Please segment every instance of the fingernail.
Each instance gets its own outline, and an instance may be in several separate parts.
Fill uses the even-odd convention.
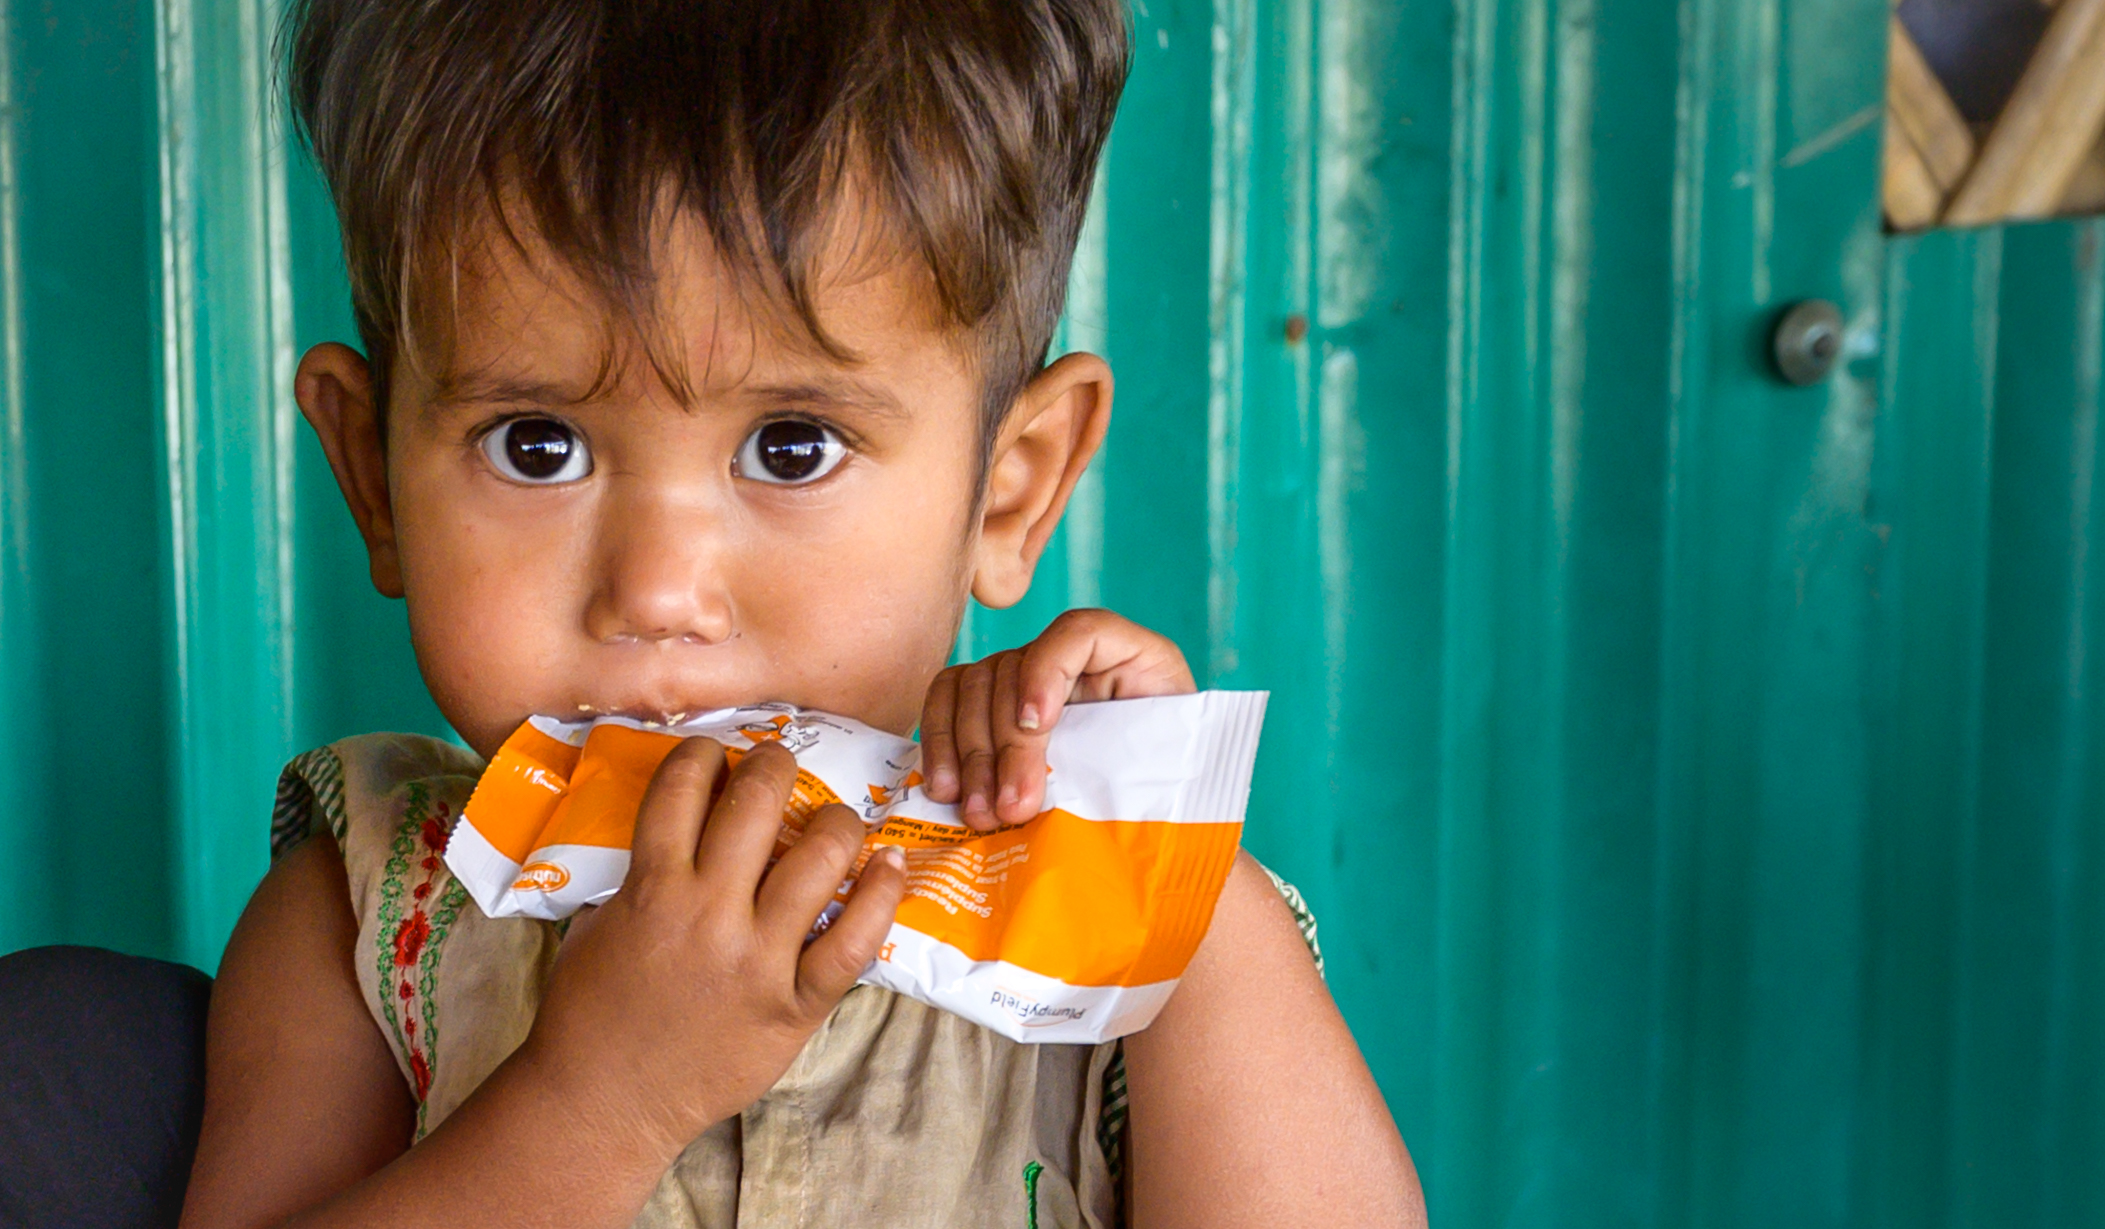
[[[957,783],[955,772],[947,768],[938,768],[932,774],[928,785],[931,791],[944,795],[948,795],[954,792]]]
[[[1000,791],[998,805],[1002,808],[1010,808],[1016,803],[1018,796],[1016,788],[1012,785],[1005,785]]]
[[[888,845],[879,849],[878,856],[895,869],[904,869],[906,865],[906,860],[904,852],[900,847]]]
[[[1020,709],[1017,720],[1018,728],[1025,731],[1034,731],[1039,728],[1040,716],[1037,706],[1031,703],[1025,703]]]
[[[987,811],[987,804],[983,795],[974,792],[966,799],[963,809],[966,813],[983,812]]]

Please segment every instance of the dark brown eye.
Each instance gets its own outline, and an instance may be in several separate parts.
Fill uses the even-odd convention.
[[[483,452],[500,474],[515,481],[532,484],[555,484],[577,481],[591,472],[590,454],[581,436],[569,425],[556,419],[535,417],[516,419],[503,423],[483,438]]]
[[[846,456],[846,447],[835,433],[815,422],[803,419],[778,419],[762,424],[744,442],[736,459],[736,470],[741,477],[776,485],[794,485],[812,482],[830,472]]]

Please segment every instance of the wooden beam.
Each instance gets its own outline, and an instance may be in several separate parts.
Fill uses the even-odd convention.
[[[1884,136],[1882,187],[1883,207],[1889,226],[1896,231],[1911,231],[1931,226],[1936,222],[1946,194],[1929,169],[1923,156],[1910,138],[1906,128],[1889,107],[1887,127]]]
[[[2060,213],[2092,213],[2105,212],[2105,142],[2100,142],[2079,165],[2066,190],[2060,203]]]
[[[1938,207],[1940,212],[1944,198],[1961,183],[1972,166],[1976,152],[1973,134],[1920,52],[1910,33],[1897,16],[1889,17],[1888,123],[1901,127],[1927,173],[1938,189]]]
[[[1952,199],[1944,220],[1953,225],[1981,225],[2009,218],[2043,217],[2057,211],[2075,173],[2105,127],[2105,0],[2061,0],[2035,54],[1982,148],[1973,170]]]

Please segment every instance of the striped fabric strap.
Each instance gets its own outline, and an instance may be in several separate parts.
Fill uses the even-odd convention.
[[[1318,940],[1316,919],[1298,889],[1267,867],[1259,864],[1292,912],[1301,935],[1313,959],[1319,975],[1324,974],[1324,960]]]
[[[280,776],[274,804],[270,832],[270,849],[273,860],[311,835],[317,814],[339,841],[345,836],[344,773],[342,762],[332,747],[324,746],[301,754],[288,763]]]

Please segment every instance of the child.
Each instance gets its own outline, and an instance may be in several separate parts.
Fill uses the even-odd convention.
[[[926,736],[929,790],[982,827],[1034,813],[1044,736],[1067,699],[1190,689],[1168,644],[1100,612],[1066,618],[1028,651],[943,671],[965,600],[1015,603],[1109,420],[1111,372],[1087,354],[1042,365],[1094,166],[1127,68],[1119,0],[809,3],[796,0],[306,0],[290,15],[293,101],[336,197],[366,357],[326,344],[302,360],[296,388],[369,549],[374,585],[407,601],[418,664],[438,705],[475,755],[429,740],[370,735],[309,754],[289,768],[273,840],[281,851],[230,942],[212,1008],[206,1115],[185,1225],[1076,1225],[1415,1225],[1423,1216],[1403,1145],[1278,892],[1246,856],[1231,875],[1204,945],[1153,1027],[1108,1046],[1023,1045],[855,979],[874,955],[903,889],[897,862],[876,858],[833,927],[802,942],[863,837],[851,811],[824,810],[772,871],[765,866],[795,767],[787,752],[757,748],[728,773],[716,744],[692,739],[666,759],[639,814],[625,890],[570,926],[481,916],[437,858],[484,759],[529,714],[671,716],[757,700],[784,701]]]

